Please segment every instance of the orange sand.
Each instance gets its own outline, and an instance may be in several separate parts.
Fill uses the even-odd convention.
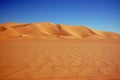
[[[120,38],[119,34],[110,32],[104,32],[96,30],[91,29],[84,26],[78,27],[69,27],[66,25],[58,25],[50,23],[41,23],[23,24],[11,23],[7,23],[5,24],[1,24],[0,27],[0,76],[0,80],[120,80]],[[51,25],[55,25],[56,26],[51,26]]]
[[[66,38],[68,39],[75,38],[75,39],[78,38],[82,39],[80,38],[96,39],[119,39],[120,41],[120,34],[115,33],[111,32],[105,32],[97,30],[95,30],[85,26],[72,26],[61,24],[55,24],[48,22],[43,22],[39,23],[32,23],[28,24],[12,23],[8,23],[0,24],[0,39],[22,38],[32,39],[41,38],[39,39],[44,38],[50,39],[53,38],[51,39],[58,38]]]

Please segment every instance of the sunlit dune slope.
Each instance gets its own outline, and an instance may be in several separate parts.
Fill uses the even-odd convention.
[[[17,37],[22,38],[91,38],[95,39],[93,38],[97,39],[101,38],[102,39],[110,39],[108,38],[115,39],[120,39],[120,34],[115,33],[111,32],[105,32],[92,29],[85,26],[72,26],[61,24],[56,24],[48,22],[40,22],[36,23],[24,24],[9,22],[11,23],[8,23],[0,24],[0,39],[16,38],[19,38]]]

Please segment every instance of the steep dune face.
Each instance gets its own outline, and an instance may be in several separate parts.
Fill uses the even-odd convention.
[[[60,25],[63,31],[67,33],[68,34],[70,35],[68,36],[72,36],[80,38],[89,37],[87,36],[95,35],[95,32],[92,30],[84,26],[72,26],[64,25]]]
[[[10,23],[0,24],[0,39],[14,38],[18,37],[31,38],[94,38],[96,39],[101,38],[108,39],[106,38],[116,39],[120,39],[120,35],[115,33],[105,32],[100,31],[89,28],[85,26],[72,26],[61,24],[55,24],[48,22],[42,22],[40,23],[36,23],[26,24]]]

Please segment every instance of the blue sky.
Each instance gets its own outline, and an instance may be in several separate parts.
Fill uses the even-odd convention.
[[[78,25],[84,25],[89,26],[92,28],[105,31],[109,31],[116,32],[120,33],[120,0],[0,0],[0,23],[11,22],[27,23],[38,22],[52,22],[57,24],[61,24]]]

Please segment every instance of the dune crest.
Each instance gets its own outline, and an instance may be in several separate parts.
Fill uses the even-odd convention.
[[[92,29],[85,26],[72,26],[61,24],[56,24],[49,22],[40,22],[27,24],[23,24],[10,22],[8,23],[0,24],[0,39],[16,38],[20,37],[24,38],[22,37],[27,38],[83,38],[98,39],[120,39],[120,34],[115,33],[111,32],[105,32]]]

